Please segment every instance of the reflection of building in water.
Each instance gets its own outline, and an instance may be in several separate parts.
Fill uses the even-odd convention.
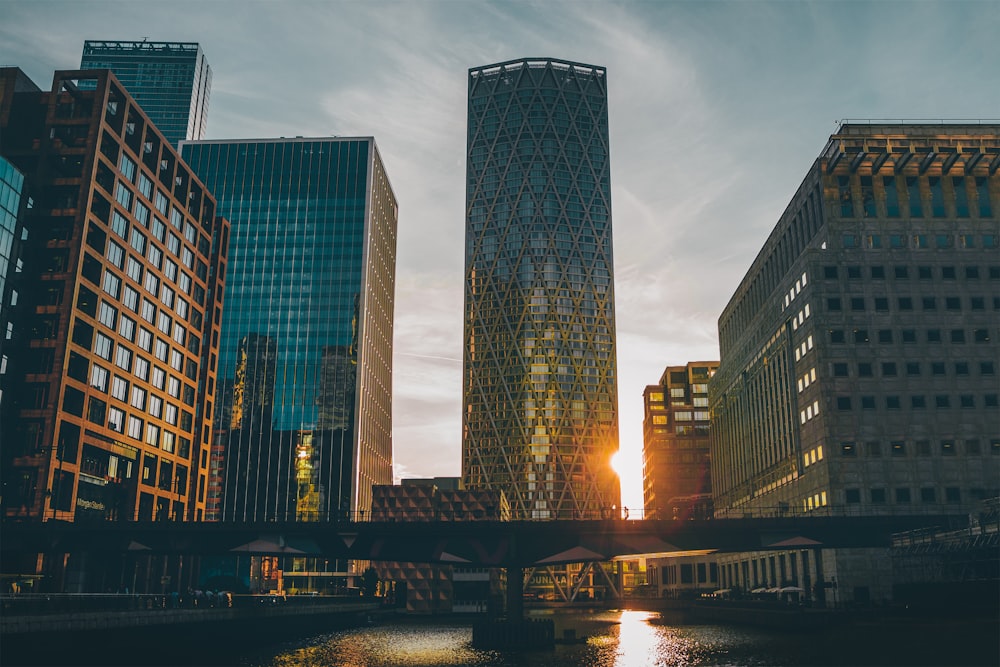
[[[322,430],[331,429],[349,429],[353,423],[355,391],[355,368],[356,364],[351,346],[328,346],[323,348],[319,381],[318,408],[318,428]]]
[[[230,424],[233,429],[252,428],[269,429],[274,396],[276,356],[276,345],[273,339],[255,334],[249,334],[240,341],[232,396]]]

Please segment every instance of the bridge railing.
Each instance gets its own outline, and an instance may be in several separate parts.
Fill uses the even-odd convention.
[[[35,594],[31,593],[7,594],[0,596],[0,609],[4,616],[44,615],[106,612],[126,612],[170,610],[182,609],[198,611],[232,608],[255,608],[266,606],[284,605],[301,607],[360,602],[360,598],[355,595],[338,596],[315,595],[236,594],[226,591],[191,591],[183,594],[67,593]]]
[[[477,510],[434,508],[410,509],[406,508],[345,510],[335,510],[330,512],[280,513],[261,516],[228,517],[221,519],[221,523],[268,523],[306,522],[329,523],[435,521],[515,520],[526,521],[576,520],[689,520],[818,517],[914,516],[922,515],[963,514],[976,512],[978,501],[969,503],[929,504],[888,504],[877,506],[862,504],[827,505],[805,510],[799,505],[783,504],[733,508],[712,508],[710,504],[700,503],[690,506],[651,509],[620,507],[616,505],[590,510],[538,510],[524,515],[501,513],[497,510]],[[100,517],[96,518],[76,517],[74,521],[80,523],[91,521],[102,523],[108,520],[165,523],[187,522],[192,520],[182,516],[149,517],[136,514],[132,516]],[[4,518],[5,522],[38,521],[40,517],[12,515]]]

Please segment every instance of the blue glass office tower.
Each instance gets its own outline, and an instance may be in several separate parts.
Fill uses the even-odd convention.
[[[22,235],[26,235],[21,216],[24,204],[24,175],[4,158],[0,156],[0,420],[13,418],[4,414],[4,395],[7,389],[8,373],[12,364],[11,344],[15,338],[15,330],[21,323],[16,315],[20,286],[17,281],[21,270],[22,260],[20,254]]]
[[[393,322],[397,204],[373,138],[279,139],[182,142],[182,155],[218,199],[220,213],[233,222],[222,323],[218,375],[221,392],[216,406],[217,446],[213,455],[216,484],[209,497],[209,515],[224,520],[312,520],[369,509],[372,484],[392,484],[391,406]]]
[[[564,518],[603,515],[619,504],[620,488],[609,461],[618,448],[617,400],[607,91],[605,68],[549,59],[522,59],[469,70],[468,119],[463,447],[463,475],[466,486],[504,490],[515,518]]]
[[[110,69],[170,143],[176,147],[179,141],[203,139],[205,133],[212,75],[210,67],[198,43],[86,40],[84,45],[80,69]]]

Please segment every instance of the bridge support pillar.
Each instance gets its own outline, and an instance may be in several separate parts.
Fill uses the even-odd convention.
[[[523,587],[524,571],[523,567],[517,566],[509,566],[506,568],[507,582],[506,594],[507,610],[507,618],[509,622],[518,622],[522,621],[524,617],[523,608]]]

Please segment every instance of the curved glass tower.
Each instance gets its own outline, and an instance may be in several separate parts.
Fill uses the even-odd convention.
[[[620,488],[609,461],[618,448],[617,399],[606,69],[550,59],[522,59],[469,70],[468,120],[463,448],[463,475],[466,486],[502,489],[509,499],[513,518],[545,519],[601,516],[619,504]]]

